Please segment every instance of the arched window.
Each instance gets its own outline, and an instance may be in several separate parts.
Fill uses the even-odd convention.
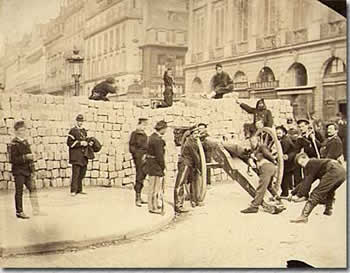
[[[300,63],[295,63],[288,69],[287,74],[287,81],[286,85],[289,86],[304,86],[308,84],[307,72],[304,66]]]
[[[195,77],[192,82],[192,92],[195,93],[202,93],[203,91],[203,85],[202,81],[199,77]]]
[[[326,68],[325,72],[325,76],[331,76],[337,74],[346,72],[345,71],[345,66],[344,62],[340,59],[339,58],[335,58],[329,62]]]
[[[237,83],[247,82],[247,77],[244,72],[240,71],[237,71],[234,76],[234,82]]]
[[[273,72],[272,71],[269,67],[263,67],[260,71],[258,77],[257,82],[266,82],[275,81],[275,77]]]

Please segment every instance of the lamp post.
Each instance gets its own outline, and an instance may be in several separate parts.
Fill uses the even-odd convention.
[[[78,49],[74,49],[73,51],[73,55],[69,58],[67,58],[67,62],[70,64],[70,68],[72,73],[72,77],[74,78],[75,87],[75,91],[74,95],[77,96],[79,96],[80,81],[80,78],[82,74],[82,70],[83,66],[84,58],[79,55],[79,51]]]

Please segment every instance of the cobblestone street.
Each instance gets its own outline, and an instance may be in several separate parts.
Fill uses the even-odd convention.
[[[246,207],[250,200],[249,196],[238,185],[230,183],[215,186],[207,193],[206,206],[195,209],[184,217],[178,218],[172,223],[158,232],[116,245],[52,254],[23,256],[1,259],[2,267],[35,267],[39,264],[43,267],[253,267],[285,267],[287,260],[295,259],[303,261],[315,267],[346,267],[346,187],[342,186],[337,193],[337,197],[333,217],[323,216],[323,206],[317,207],[311,216],[308,224],[293,225],[289,223],[290,219],[298,216],[304,204],[294,204],[286,203],[287,210],[279,215],[271,215],[261,211],[257,214],[249,215],[240,214],[241,209]],[[121,218],[120,224],[124,223]]]

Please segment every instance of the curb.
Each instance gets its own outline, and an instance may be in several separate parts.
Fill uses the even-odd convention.
[[[131,230],[126,233],[122,234],[115,234],[97,237],[79,241],[70,240],[64,241],[51,242],[39,244],[34,244],[25,246],[15,247],[0,247],[0,257],[3,258],[16,255],[31,254],[45,253],[57,251],[61,251],[66,250],[72,248],[82,248],[98,244],[106,243],[114,241],[130,240],[140,236],[143,236],[148,234],[159,230],[169,224],[175,218],[175,214],[173,209],[171,205],[167,202],[167,213],[163,216],[158,216],[163,218],[159,223],[146,227],[138,228]]]

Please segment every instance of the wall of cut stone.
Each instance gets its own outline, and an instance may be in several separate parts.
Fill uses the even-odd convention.
[[[174,179],[176,174],[178,151],[174,143],[173,128],[177,126],[190,125],[199,122],[207,122],[209,126],[208,131],[213,136],[221,137],[229,134],[234,137],[237,141],[243,139],[242,125],[252,120],[252,116],[246,113],[230,98],[219,100],[185,100],[176,104],[170,108],[158,109],[142,108],[135,105],[132,101],[122,102],[106,102],[90,101],[86,98],[80,97],[57,97],[48,95],[38,96],[25,94],[21,95],[0,94],[0,190],[14,189],[13,178],[11,174],[11,165],[8,160],[7,145],[14,136],[13,126],[15,121],[22,119],[26,122],[28,129],[28,140],[32,147],[36,160],[35,166],[36,170],[35,184],[37,188],[61,187],[70,185],[71,167],[68,163],[68,147],[66,143],[67,135],[70,129],[75,123],[76,114],[83,114],[86,120],[84,126],[88,131],[88,136],[93,136],[101,141],[103,147],[94,160],[89,162],[87,174],[84,185],[120,185],[135,181],[135,172],[128,148],[129,135],[135,127],[139,117],[148,117],[150,121],[149,135],[155,123],[164,118],[169,124],[169,129],[165,137],[167,144],[167,182],[170,186],[174,185]],[[273,100],[266,102],[274,116],[275,124],[285,124],[287,118],[292,117],[292,110],[289,101]],[[221,170],[214,170],[213,179],[227,179]],[[255,106],[256,100],[245,100],[249,105]]]

